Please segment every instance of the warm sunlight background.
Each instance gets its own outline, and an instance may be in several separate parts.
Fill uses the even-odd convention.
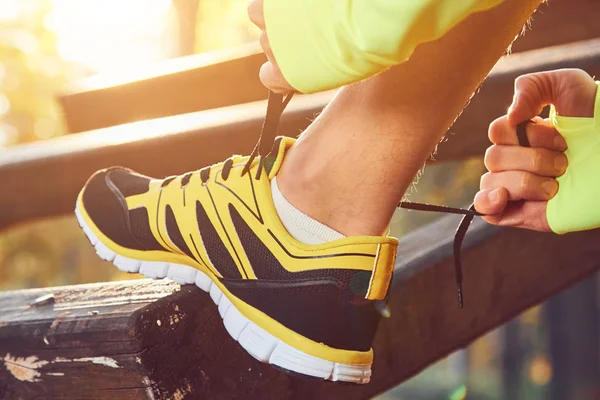
[[[45,27],[57,34],[57,51],[60,57],[68,61],[84,65],[95,73],[122,72],[140,67],[156,61],[181,55],[178,41],[183,40],[181,26],[188,24],[195,19],[196,25],[193,30],[194,52],[208,51],[241,44],[257,38],[258,31],[252,27],[246,17],[246,0],[216,0],[196,2],[191,0],[51,0],[51,10],[44,20]],[[197,10],[193,16],[193,9]]]
[[[63,135],[65,131],[61,115],[56,103],[56,96],[65,90],[66,85],[91,76],[113,80],[123,76],[129,76],[158,61],[190,54],[239,45],[257,39],[258,32],[246,18],[247,0],[0,0],[0,147]]]

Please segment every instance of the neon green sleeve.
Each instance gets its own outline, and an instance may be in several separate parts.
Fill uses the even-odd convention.
[[[418,44],[437,39],[470,14],[487,9],[499,4],[503,0],[264,0],[263,9],[267,35],[276,60],[286,80],[299,92],[308,93],[334,88],[361,80],[407,60]]]
[[[559,183],[559,189],[556,195],[548,202],[547,213],[548,224],[555,233],[564,233],[592,229],[600,227],[600,90],[597,89],[596,93],[594,118],[563,117],[557,114],[555,108],[551,107],[550,121],[566,140],[568,148],[565,152],[568,160],[568,166],[565,174],[557,179]]]

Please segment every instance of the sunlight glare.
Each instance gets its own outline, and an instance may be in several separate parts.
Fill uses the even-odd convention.
[[[7,96],[2,93],[0,93],[0,117],[5,116],[3,115],[7,114],[10,109],[10,102]]]
[[[19,15],[20,8],[19,3],[18,5],[19,0],[3,0],[0,4],[0,22],[10,22],[15,20]]]
[[[45,26],[56,33],[58,38],[57,49],[60,56],[64,59],[85,65],[95,72],[116,71],[135,67],[165,58],[165,31],[168,27],[168,15],[171,9],[171,0],[52,0],[52,10],[45,20]]]
[[[13,144],[17,142],[19,134],[17,130],[14,126],[4,123],[0,122],[0,148],[6,147]]]

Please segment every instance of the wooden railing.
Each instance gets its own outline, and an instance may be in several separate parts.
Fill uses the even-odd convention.
[[[159,64],[131,77],[103,80],[93,79],[83,82],[61,98],[70,132],[81,132],[136,121],[175,115],[266,99],[266,92],[260,83],[256,71],[265,59],[257,46],[250,45],[240,50],[220,52],[213,55],[196,55]],[[597,17],[600,13],[600,2],[593,0],[551,0],[549,5],[542,5],[532,19],[531,30],[514,44],[513,51],[523,51],[600,37],[600,26],[597,22]]]
[[[390,300],[391,316],[382,321],[374,343],[375,357],[372,382],[363,386],[348,386],[291,376],[254,360],[228,337],[210,298],[194,287],[183,287],[169,282],[148,280],[38,289],[0,293],[0,399],[35,398],[94,399],[189,398],[366,399],[408,379],[432,363],[592,273],[600,268],[599,230],[562,236],[491,227],[480,220],[475,221],[463,246],[465,310],[457,309],[451,242],[458,219],[450,215],[401,238]],[[259,99],[263,89],[256,86],[235,99],[210,97],[230,83],[216,83],[205,92],[197,91],[198,103],[193,106],[183,100],[168,113],[190,112],[196,106],[204,111],[121,125],[5,150],[0,160],[0,229],[39,218],[71,213],[78,192],[91,172],[113,164],[124,165],[153,176],[177,174],[221,160],[235,152],[248,153],[254,144],[264,113],[264,102],[233,105]],[[451,139],[439,146],[436,163],[482,155],[488,144],[486,134],[489,121],[504,113],[511,99],[514,78],[523,73],[565,67],[578,67],[600,76],[600,38],[523,52],[502,59],[451,130]],[[329,100],[331,93],[296,98],[283,118],[280,134],[296,135]],[[130,81],[104,92],[80,93],[64,100],[68,118],[91,98],[99,106],[118,100],[121,87],[123,104],[131,104],[144,90],[129,92],[136,85]],[[235,65],[249,72],[238,79],[254,79],[260,60],[254,55],[247,55],[199,68],[197,85],[209,84],[225,65]],[[152,78],[157,85],[183,81],[198,71],[185,68]],[[126,112],[114,120],[83,117],[72,126],[88,126],[131,118]],[[600,35],[595,24],[580,30],[583,40]],[[165,147],[178,157],[164,159]],[[595,10],[599,3],[592,1],[586,7]]]
[[[259,102],[128,124],[21,146],[4,152],[0,160],[0,178],[3,194],[0,198],[0,229],[31,219],[64,214],[73,210],[77,194],[89,176],[96,170],[114,165],[122,165],[148,175],[158,177],[184,173],[222,160],[234,153],[249,154],[257,139],[265,110],[265,103]],[[515,54],[500,61],[448,134],[451,139],[441,144],[435,157],[437,162],[462,159],[483,154],[489,143],[486,132],[490,122],[505,112],[512,98],[514,79],[523,73],[567,67],[583,68],[593,75],[600,75],[600,38],[586,41]],[[279,134],[295,136],[309,124],[311,118],[321,110],[331,98],[330,92],[316,95],[301,96],[293,100],[282,119]],[[165,149],[178,156],[165,160]]]
[[[561,236],[490,227],[481,221],[475,222],[464,248],[466,307],[460,311],[456,304],[451,241],[458,220],[453,217],[446,217],[401,239],[400,250],[389,305],[392,315],[381,323],[374,343],[375,359],[372,382],[364,386],[350,386],[291,376],[256,361],[229,337],[209,296],[194,287],[149,280],[18,291],[0,294],[0,350],[5,368],[0,368],[0,398],[51,398],[60,394],[62,399],[131,399],[150,398],[169,399],[190,394],[190,398],[367,399],[411,377],[433,362],[466,345],[479,336],[600,268],[600,231]]]

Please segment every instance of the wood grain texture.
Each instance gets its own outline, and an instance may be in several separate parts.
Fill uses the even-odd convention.
[[[0,379],[0,398],[7,399],[134,399],[146,398],[148,382],[139,358],[147,350],[139,339],[143,326],[131,323],[143,316],[147,306],[167,297],[174,302],[180,294],[178,285],[166,282],[134,281],[6,292],[0,293]],[[35,298],[48,293],[53,294],[54,302],[50,304],[35,306]]]
[[[95,79],[83,83],[60,98],[70,132],[81,132],[140,120],[158,118],[265,99],[267,93],[258,78],[258,71],[265,59],[257,45],[249,45],[236,50],[192,56],[157,64],[132,76],[97,84]],[[600,26],[597,22],[597,17],[600,13],[600,3],[596,0],[553,0],[546,4],[542,5],[532,19],[531,27],[526,34],[515,42],[512,51],[523,51],[600,37]]]
[[[0,160],[0,230],[19,222],[71,212],[74,207],[76,196],[90,175],[97,170],[115,165],[122,165],[151,176],[158,177],[184,173],[223,160],[233,154],[249,154],[257,139],[265,112],[264,101],[220,109],[128,124],[16,147],[3,151]],[[593,75],[600,76],[600,39],[516,54],[501,60],[450,131],[435,157],[440,162],[482,155],[488,146],[487,129],[490,122],[504,113],[511,101],[514,79],[524,73],[567,67],[583,68]],[[282,118],[279,134],[297,136],[332,97],[330,92],[295,98]],[[263,141],[268,142],[273,138],[264,137]]]
[[[226,333],[216,308],[207,294],[192,286],[183,287],[162,281],[139,281],[8,292],[0,295],[0,365],[0,398],[123,399],[338,399],[367,399],[410,378],[435,361],[460,348],[527,309],[600,269],[600,230],[561,236],[518,230],[494,228],[476,219],[464,245],[465,309],[459,311],[456,300],[451,240],[459,217],[449,215],[401,239],[390,299],[391,316],[381,322],[374,344],[375,361],[371,383],[363,386],[341,385],[287,374],[254,360]],[[50,292],[55,293],[55,303],[33,308],[28,306],[36,297]],[[14,369],[13,364],[26,366]]]

